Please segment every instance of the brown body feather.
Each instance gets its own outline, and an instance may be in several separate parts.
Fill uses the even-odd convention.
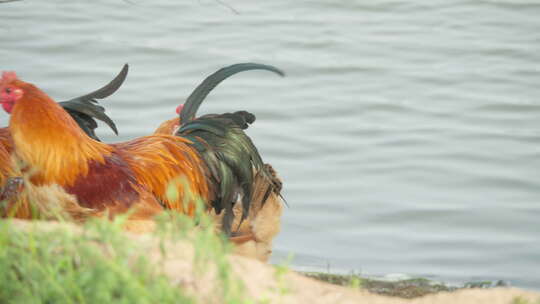
[[[13,150],[13,141],[10,133],[8,128],[0,128],[0,186],[4,185],[8,177],[13,175],[14,170],[11,161],[11,153]]]
[[[119,204],[128,208],[134,203],[138,201],[140,196],[136,188],[136,182],[133,172],[116,152],[110,155],[105,157],[103,163],[92,161],[89,164],[89,170],[86,176],[78,176],[73,184],[65,187],[67,193],[76,195],[81,206],[89,208],[102,209],[111,204]]]

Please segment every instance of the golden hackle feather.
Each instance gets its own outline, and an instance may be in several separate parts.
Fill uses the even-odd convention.
[[[180,120],[177,116],[176,118],[170,119],[162,123],[158,127],[154,132],[154,134],[172,135],[176,132],[179,127],[180,123]]]
[[[164,203],[166,208],[177,210],[193,215],[195,201],[190,202],[189,206],[183,206],[183,199],[190,193],[199,197],[206,201],[209,199],[209,193],[208,186],[204,177],[204,165],[196,153],[194,149],[189,146],[191,142],[186,139],[169,135],[153,135],[139,138],[128,142],[112,145],[120,151],[129,165],[132,169],[138,181],[147,187]],[[167,191],[170,186],[176,188],[177,194],[177,198],[167,195]],[[188,181],[187,185],[176,181],[179,178],[184,178]],[[189,189],[183,189],[186,185]]]

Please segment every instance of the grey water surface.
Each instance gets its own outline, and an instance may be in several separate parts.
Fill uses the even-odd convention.
[[[223,82],[207,99],[200,113],[248,110],[257,115],[257,121],[249,131],[265,160],[273,165],[285,181],[284,194],[290,206],[285,209],[282,231],[275,244],[273,262],[279,262],[294,254],[291,264],[295,269],[391,276],[395,274],[426,277],[453,283],[475,280],[506,280],[516,286],[540,290],[540,1],[513,0],[349,1],[320,1],[176,0],[160,1],[140,0],[52,1],[27,0],[0,4],[0,70],[16,70],[21,78],[34,83],[58,100],[84,94],[108,82],[127,61],[132,66],[126,83],[118,93],[103,103],[122,134],[117,138],[103,124],[98,134],[108,143],[150,134],[162,120],[174,117],[174,111],[202,79],[219,68],[233,63],[253,61],[275,65],[288,73],[286,79],[261,71],[246,72]],[[0,125],[7,125],[8,114],[0,114]]]

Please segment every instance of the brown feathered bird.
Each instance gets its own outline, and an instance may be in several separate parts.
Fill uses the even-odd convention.
[[[255,177],[253,181],[254,196],[253,203],[250,207],[247,217],[244,216],[241,199],[237,200],[233,207],[232,234],[232,240],[236,244],[235,251],[245,256],[254,257],[262,261],[267,261],[271,253],[272,241],[279,232],[282,212],[284,202],[281,195],[282,182],[270,164],[264,164],[262,173],[254,172]],[[237,73],[244,71],[257,69],[268,70],[279,73],[271,67],[252,63],[236,64],[219,70],[205,79],[188,98],[185,107],[187,111],[193,111],[184,115],[184,118],[195,117],[198,107],[206,97],[220,82]],[[176,134],[181,125],[181,117],[175,117],[164,122],[155,130],[154,134]],[[176,113],[181,116],[185,106],[180,104],[176,109]],[[255,117],[250,115],[249,123],[253,123]],[[217,219],[223,218],[223,213],[215,215]],[[273,186],[268,187],[268,180]]]
[[[13,139],[15,156],[25,180],[25,187],[51,189],[64,210],[70,210],[73,217],[83,219],[88,216],[111,216],[131,210],[127,229],[145,231],[153,225],[152,217],[163,210],[170,209],[190,215],[195,213],[196,204],[199,199],[203,201],[206,209],[223,215],[223,231],[230,235],[233,218],[233,204],[241,195],[243,218],[248,216],[250,206],[264,203],[267,194],[257,198],[254,179],[261,178],[268,194],[274,190],[271,173],[266,171],[258,151],[244,131],[253,118],[248,112],[205,116],[193,120],[198,105],[194,104],[190,111],[181,111],[190,115],[181,118],[182,124],[175,135],[152,135],[117,144],[108,145],[92,139],[80,129],[72,117],[46,94],[35,86],[17,78],[14,72],[4,72],[0,84],[0,103],[11,116],[9,126]],[[167,195],[167,186],[172,186],[178,195]]]
[[[96,119],[103,121],[118,135],[118,132],[115,123],[105,113],[105,109],[98,104],[97,100],[106,98],[116,92],[123,83],[126,78],[128,71],[128,65],[126,64],[115,78],[105,86],[88,94],[59,103],[63,108],[77,123],[80,128],[89,136],[94,139],[100,141],[94,131],[97,127]],[[0,128],[0,201],[4,201],[3,205],[0,205],[0,216],[6,216],[10,211],[10,202],[13,196],[19,192],[22,186],[22,182],[16,173],[16,167],[11,158],[14,147],[13,141],[9,127]],[[18,214],[15,211],[14,215]]]

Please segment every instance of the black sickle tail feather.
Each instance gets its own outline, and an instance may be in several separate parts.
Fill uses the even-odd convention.
[[[192,119],[194,119],[197,112],[201,104],[209,93],[220,83],[224,80],[233,75],[243,71],[254,70],[265,70],[273,72],[281,76],[285,76],[284,72],[277,68],[269,65],[254,63],[239,63],[221,69],[206,78],[191,94],[187,99],[180,115],[181,122],[187,122]]]
[[[187,138],[194,142],[194,146],[204,160],[208,170],[208,177],[212,185],[218,185],[212,189],[214,198],[212,206],[218,214],[225,209],[223,220],[223,229],[226,234],[230,234],[233,217],[233,204],[238,200],[238,195],[242,196],[243,221],[248,215],[254,189],[254,172],[261,172],[264,164],[256,148],[249,137],[242,131],[247,128],[248,124],[254,121],[254,116],[247,112],[236,112],[219,115],[206,115],[184,125],[178,130],[177,135]]]
[[[105,122],[117,135],[118,133],[115,123],[105,113],[105,109],[97,103],[97,99],[103,99],[110,96],[118,90],[125,80],[128,72],[129,67],[126,63],[120,72],[113,80],[103,87],[93,92],[67,101],[59,102],[59,103],[74,119],[85,133],[94,139],[99,141],[99,139],[96,135],[94,130],[97,128],[97,124],[94,118]]]
[[[212,202],[212,206],[218,214],[225,210],[222,226],[224,232],[229,236],[234,216],[233,211],[233,205],[241,194],[242,199],[242,222],[249,214],[250,205],[258,203],[262,204],[274,189],[272,181],[272,174],[264,164],[257,149],[244,131],[251,124],[255,121],[255,116],[249,112],[243,111],[232,113],[206,115],[196,119],[196,112],[210,91],[227,78],[242,71],[258,69],[271,71],[279,75],[284,76],[282,71],[272,66],[253,63],[241,63],[222,68],[205,79],[188,98],[180,114],[180,120],[182,124],[176,134],[191,140],[208,167],[208,177],[212,185],[217,185],[212,189],[214,198]],[[262,176],[265,186],[264,194],[260,196],[259,182],[255,183],[255,179],[260,180]],[[252,202],[254,193],[264,201],[261,202]]]

